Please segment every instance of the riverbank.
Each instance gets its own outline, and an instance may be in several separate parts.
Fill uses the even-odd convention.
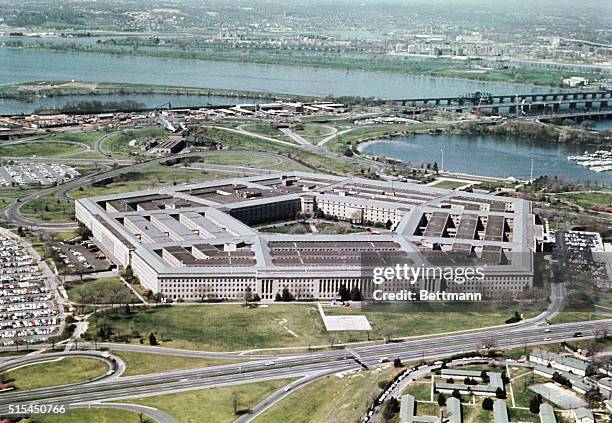
[[[145,84],[98,82],[76,81],[31,81],[22,83],[0,86],[0,98],[24,101],[31,101],[37,98],[52,97],[79,96],[136,95],[158,94],[167,95],[184,95],[205,97],[210,96],[219,96],[236,98],[263,99],[274,101],[278,100],[295,101],[308,101],[321,100],[317,97],[241,90],[234,90],[177,86]]]
[[[332,69],[406,74],[439,78],[457,79],[482,82],[496,82],[554,87],[561,87],[563,79],[572,76],[581,76],[592,79],[599,74],[519,67],[499,68],[482,68],[475,72],[470,64],[444,59],[417,59],[380,54],[374,54],[364,57],[342,57],[337,55],[297,53],[293,51],[259,50],[167,50],[142,49],[72,44],[57,44],[40,42],[24,45],[7,43],[5,48],[33,49],[60,52],[85,53],[138,57],[155,57],[159,58],[201,60],[223,62],[246,63]]]
[[[512,136],[526,139],[558,143],[581,144],[593,146],[609,146],[612,142],[612,135],[605,132],[589,131],[581,129],[538,122],[531,120],[518,120],[508,120],[498,124],[492,125],[485,125],[474,122],[463,123],[453,126],[448,127],[442,131],[455,134],[472,135]]]

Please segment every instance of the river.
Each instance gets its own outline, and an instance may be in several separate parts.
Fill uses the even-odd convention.
[[[322,96],[326,95],[375,97],[388,99],[445,96],[455,96],[479,90],[496,94],[508,94],[550,91],[546,88],[504,83],[490,83],[399,74],[288,66],[147,57],[118,56],[102,54],[58,52],[30,49],[0,48],[0,85],[12,84],[30,81],[72,80],[167,85],[269,92]]]
[[[612,172],[598,173],[567,160],[567,156],[581,154],[589,150],[589,147],[572,144],[561,144],[507,137],[459,135],[424,135],[402,136],[386,140],[380,140],[369,142],[361,146],[361,151],[365,154],[373,156],[383,155],[388,158],[394,158],[418,167],[422,164],[437,162],[440,167],[442,160],[442,147],[444,151],[444,170],[453,172],[498,177],[514,177],[520,179],[530,179],[531,159],[534,163],[534,177],[545,175],[561,177],[569,181],[580,182],[588,180],[600,182],[612,187]]]

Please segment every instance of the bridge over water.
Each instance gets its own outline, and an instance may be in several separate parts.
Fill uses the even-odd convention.
[[[410,106],[414,107],[423,105],[438,106],[442,105],[485,104],[491,105],[496,104],[521,103],[550,102],[607,102],[612,100],[612,90],[600,90],[598,91],[579,91],[535,94],[492,95],[492,94],[479,92],[469,93],[461,96],[445,97],[417,98],[390,100],[393,103],[400,103],[405,106]]]

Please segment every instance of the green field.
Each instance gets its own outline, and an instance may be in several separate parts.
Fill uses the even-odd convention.
[[[444,189],[456,189],[460,187],[464,186],[467,184],[464,182],[448,180],[442,180],[430,186],[437,188]]]
[[[34,364],[3,373],[4,377],[14,380],[18,390],[28,390],[45,387],[49,387],[67,384],[82,382],[96,378],[105,374],[108,370],[107,364],[103,361],[91,358],[70,357],[55,361]]]
[[[612,207],[612,192],[610,193],[576,193],[559,195],[559,199],[563,200],[567,200],[575,203],[584,208],[589,209],[596,207]]]
[[[261,348],[307,345],[310,338],[323,342],[324,336],[322,322],[314,306],[306,305],[275,305],[251,309],[235,304],[217,304],[213,305],[173,306],[133,309],[129,316],[116,311],[109,315],[99,313],[97,322],[89,326],[87,334],[91,336],[97,328],[104,324],[111,325],[114,334],[130,334],[137,332],[146,339],[151,332],[155,333],[162,346],[191,348],[214,351],[230,351]],[[299,337],[293,336],[287,329],[294,331]],[[131,342],[139,342],[137,337],[133,337]],[[282,319],[288,319],[285,324],[281,325]]]
[[[191,348],[214,351],[230,351],[284,347],[307,347],[311,345],[324,345],[384,338],[389,336],[393,338],[441,333],[495,325],[503,325],[505,320],[513,314],[515,308],[502,310],[461,311],[449,307],[439,311],[407,311],[402,307],[391,306],[368,309],[364,313],[373,326],[371,335],[363,332],[343,332],[327,334],[315,305],[289,304],[275,303],[266,307],[246,308],[237,304],[201,304],[132,309],[129,315],[116,311],[110,314],[98,313],[97,323],[91,324],[87,334],[90,338],[98,327],[105,324],[110,325],[113,335],[128,335],[131,342],[139,342],[140,337],[147,338],[150,333],[155,333],[162,346]],[[331,315],[361,313],[361,311],[327,307],[325,313]],[[527,314],[534,314],[535,310],[526,309]]]
[[[219,151],[221,152],[211,151],[199,159],[200,163],[219,165],[233,165],[260,168],[269,169],[276,171],[295,170],[309,170],[305,166],[289,161],[283,157],[272,157],[251,152],[235,151]]]
[[[70,200],[57,198],[52,196],[45,196],[27,202],[20,208],[23,215],[35,221],[52,222],[66,222],[74,220],[74,202]]]
[[[312,123],[306,123],[302,124],[298,124],[293,127],[293,131],[300,135],[305,139],[315,144],[319,142],[326,137],[333,134],[335,131],[332,130],[332,128]]]
[[[264,124],[249,124],[241,126],[243,130],[260,135],[269,137],[288,142],[295,143],[291,138],[283,133],[278,129],[272,126]]]
[[[121,281],[119,277],[109,277],[107,278],[100,278],[92,280],[77,281],[71,282],[65,284],[67,293],[70,300],[77,303],[96,304],[136,303],[140,301],[126,285]]]
[[[211,172],[203,170],[187,169],[181,166],[165,166],[156,164],[137,172],[133,173],[117,182],[113,182],[102,186],[97,186],[89,185],[69,191],[68,195],[72,198],[76,199],[102,195],[115,194],[148,189],[165,185],[174,185],[200,182],[213,179],[225,178],[237,175],[218,172]]]
[[[583,311],[563,311],[548,322],[552,324],[557,324],[588,321],[594,320],[605,319],[607,316],[595,314],[591,312]]]
[[[66,141],[80,143],[85,144],[91,148],[91,149],[95,149],[96,141],[103,136],[109,132],[107,131],[90,131],[86,132],[80,132],[60,133],[51,135],[44,139],[51,142],[56,141]]]
[[[292,380],[284,379],[237,385],[233,386],[185,392],[181,393],[157,396],[140,399],[121,401],[130,403],[153,407],[162,410],[175,418],[181,423],[200,423],[204,422],[227,423],[234,421],[238,416],[234,413],[234,394],[237,401],[237,409],[239,414],[245,412],[270,395],[290,382]]]
[[[0,157],[29,157],[33,156],[42,157],[53,157],[71,155],[82,151],[83,147],[73,143],[66,143],[42,141],[32,141],[18,144],[0,145]]]
[[[372,329],[371,338],[395,337],[418,336],[463,330],[496,325],[504,325],[505,320],[512,316],[516,309],[528,316],[538,314],[538,309],[530,307],[508,306],[498,309],[494,304],[473,306],[469,311],[464,303],[453,306],[442,305],[431,311],[425,306],[410,307],[391,304],[393,305],[371,305],[362,312],[354,309],[334,308],[324,308],[325,314],[330,315],[364,314],[371,323]],[[352,334],[353,338],[360,339],[360,335]]]
[[[126,370],[122,376],[128,376],[153,373],[164,372],[185,369],[214,366],[231,363],[231,360],[220,360],[204,358],[175,356],[163,354],[143,353],[116,350],[111,352],[115,355],[121,358],[126,364]]]
[[[359,371],[346,374],[342,377],[333,375],[311,383],[297,390],[266,411],[253,421],[257,423],[294,423],[351,422],[358,422],[367,408],[382,391],[377,385],[379,381],[389,380],[394,368],[390,366],[384,370],[380,368],[370,371]]]
[[[18,423],[105,423],[142,423],[137,414],[122,410],[112,409],[74,409],[63,415],[55,415],[36,416],[22,420]]]
[[[368,165],[355,159],[344,157],[331,158],[307,151],[298,147],[292,147],[284,145],[280,145],[273,142],[221,130],[221,129],[212,128],[207,130],[207,137],[210,137],[220,142],[226,147],[234,149],[254,151],[266,151],[285,155],[308,167],[319,171],[340,174],[366,174],[370,168]]]

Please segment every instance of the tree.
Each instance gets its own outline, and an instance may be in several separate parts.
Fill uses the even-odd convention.
[[[255,302],[260,302],[261,300],[260,296],[256,293],[253,296],[252,301]]]
[[[155,335],[151,332],[149,336],[149,343],[151,346],[155,346],[158,345],[157,339]]]
[[[589,408],[597,408],[598,403],[600,403],[604,398],[599,389],[600,388],[593,388],[588,391],[584,394],[585,399],[589,405]]]
[[[285,302],[290,302],[294,300],[294,296],[290,293],[287,287],[284,287],[282,293],[282,301]]]
[[[88,227],[83,224],[79,222],[79,224],[77,230],[78,235],[80,236],[82,240],[87,240],[92,236],[92,232],[91,231]]]
[[[243,294],[243,298],[245,303],[246,304],[252,301],[253,299],[253,295],[250,286],[247,286]]]
[[[460,400],[461,402],[461,394],[459,390],[458,389],[454,389],[451,394],[451,396]]]
[[[496,397],[496,398],[501,399],[506,399],[506,394],[504,390],[500,387],[498,387],[495,393]]]
[[[481,379],[484,384],[488,384],[490,381],[490,379],[487,372],[484,370],[482,370],[480,374]]]
[[[493,400],[489,397],[487,397],[483,400],[482,404],[482,408],[485,410],[492,411],[493,409]]]
[[[403,365],[401,360],[398,356],[397,358],[395,358],[393,363],[395,368],[399,368],[403,367]]]
[[[362,295],[360,289],[356,286],[355,286],[351,289],[350,294],[350,299],[353,301],[361,301],[362,299]]]
[[[234,415],[238,415],[239,399],[239,395],[238,391],[233,391],[231,395],[231,399],[234,413]]]
[[[382,411],[382,415],[385,421],[387,422],[391,420],[397,412],[399,412],[400,406],[399,408],[399,403],[396,398],[392,397],[386,401]]]
[[[540,406],[542,402],[542,398],[541,395],[536,395],[530,400],[530,404],[529,408],[531,413],[536,414],[540,413]]]
[[[134,278],[133,270],[131,266],[129,264],[125,269],[123,273],[123,276],[125,280],[129,283],[132,283]]]
[[[506,384],[510,383],[510,380],[506,372],[504,372],[501,374],[501,378],[504,385],[508,385]]]
[[[349,301],[351,298],[351,296],[349,292],[344,284],[341,284],[339,288],[338,295],[342,301]]]
[[[282,299],[282,298],[281,294],[277,292],[275,297],[275,301],[278,302],[284,301]]]
[[[442,407],[446,405],[446,397],[441,391],[438,396],[437,401],[439,406]]]

